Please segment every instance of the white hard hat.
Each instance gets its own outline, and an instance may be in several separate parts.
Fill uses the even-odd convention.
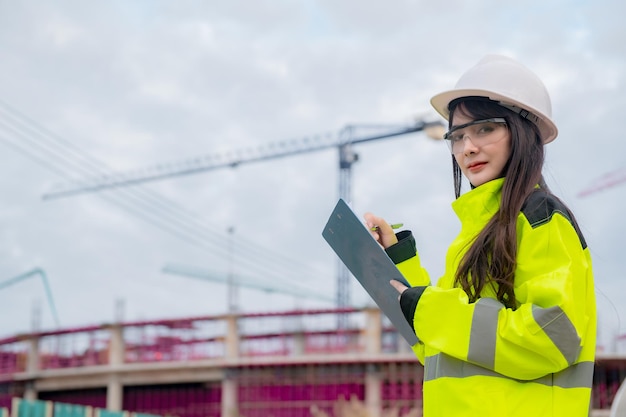
[[[486,97],[514,111],[537,125],[544,144],[548,143],[555,139],[558,133],[557,127],[551,119],[551,101],[545,86],[538,76],[518,62],[508,57],[497,55],[487,55],[461,76],[453,90],[443,92],[432,97],[431,103],[435,110],[445,118],[449,119],[449,111],[448,107],[451,101],[458,98],[474,96]]]

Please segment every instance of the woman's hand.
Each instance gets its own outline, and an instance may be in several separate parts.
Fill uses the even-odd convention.
[[[399,300],[402,294],[402,293],[408,289],[408,287],[399,281],[395,280],[390,280],[390,284],[396,289],[399,294],[398,298]]]
[[[384,219],[373,214],[368,212],[364,216],[366,225],[375,239],[385,249],[397,243],[398,241],[394,231],[388,223]]]

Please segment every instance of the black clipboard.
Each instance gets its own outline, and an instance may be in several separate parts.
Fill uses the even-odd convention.
[[[412,346],[419,342],[413,330],[406,320],[401,310],[396,289],[390,285],[389,280],[395,279],[409,286],[405,279],[393,262],[370,233],[365,225],[356,215],[343,199],[339,199],[324,228],[322,235],[327,242],[342,261],[407,342]]]

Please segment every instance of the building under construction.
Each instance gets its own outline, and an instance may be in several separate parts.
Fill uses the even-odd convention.
[[[0,407],[10,408],[13,398],[75,404],[108,410],[185,417],[307,417],[312,415],[312,407],[332,415],[334,405],[342,399],[358,399],[372,417],[394,410],[396,416],[420,415],[422,391],[423,370],[406,343],[375,308],[353,309],[336,309],[210,316],[117,323],[19,335],[0,340]],[[595,371],[591,415],[606,416],[619,386],[626,376],[626,355],[606,355],[599,351]]]
[[[0,408],[9,409],[16,398],[86,406],[96,409],[179,417],[310,417],[314,408],[335,417],[334,406],[342,399],[356,398],[367,410],[367,417],[387,415],[404,416],[420,415],[422,392],[423,369],[406,343],[376,308],[352,308],[348,304],[348,271],[340,268],[336,296],[337,308],[280,312],[242,313],[133,322],[124,322],[18,335],[0,340]],[[99,182],[49,193],[43,198],[55,198],[200,172],[331,148],[339,150],[339,195],[350,202],[350,167],[359,159],[352,147],[357,144],[421,131],[441,124],[421,121],[410,127],[377,129],[366,136],[356,135],[354,126],[349,126],[336,137],[315,137],[247,151],[195,158],[180,164],[170,164],[132,173],[107,176],[94,172]],[[610,355],[600,351],[597,355],[592,395],[592,416],[606,416],[626,375],[626,355]],[[66,161],[51,159],[47,164],[65,173]],[[213,234],[214,230],[198,229],[194,222],[193,233]],[[93,173],[93,165],[85,164],[82,170]],[[27,417],[14,413],[13,417]]]

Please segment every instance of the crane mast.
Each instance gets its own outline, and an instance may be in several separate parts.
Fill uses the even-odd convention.
[[[352,146],[348,143],[339,146],[339,188],[338,193],[340,198],[347,202],[351,201],[351,184],[352,172],[351,168],[353,163],[358,161],[358,155],[352,150]],[[342,263],[340,259],[337,259],[336,305],[340,308],[350,306],[350,274],[346,266]]]
[[[440,121],[420,121],[408,126],[388,125],[347,125],[336,135],[321,135],[274,143],[254,149],[246,149],[197,157],[171,163],[159,164],[133,171],[121,172],[76,181],[59,186],[43,195],[43,199],[54,199],[97,192],[175,177],[195,174],[228,167],[234,168],[244,164],[275,159],[337,147],[339,155],[339,183],[338,194],[344,201],[351,202],[352,166],[358,159],[358,155],[354,150],[354,145],[424,131],[433,139],[441,139],[444,126]],[[341,308],[350,306],[350,276],[348,270],[338,259],[336,296],[337,307]],[[357,136],[357,130],[377,131],[369,135]]]

